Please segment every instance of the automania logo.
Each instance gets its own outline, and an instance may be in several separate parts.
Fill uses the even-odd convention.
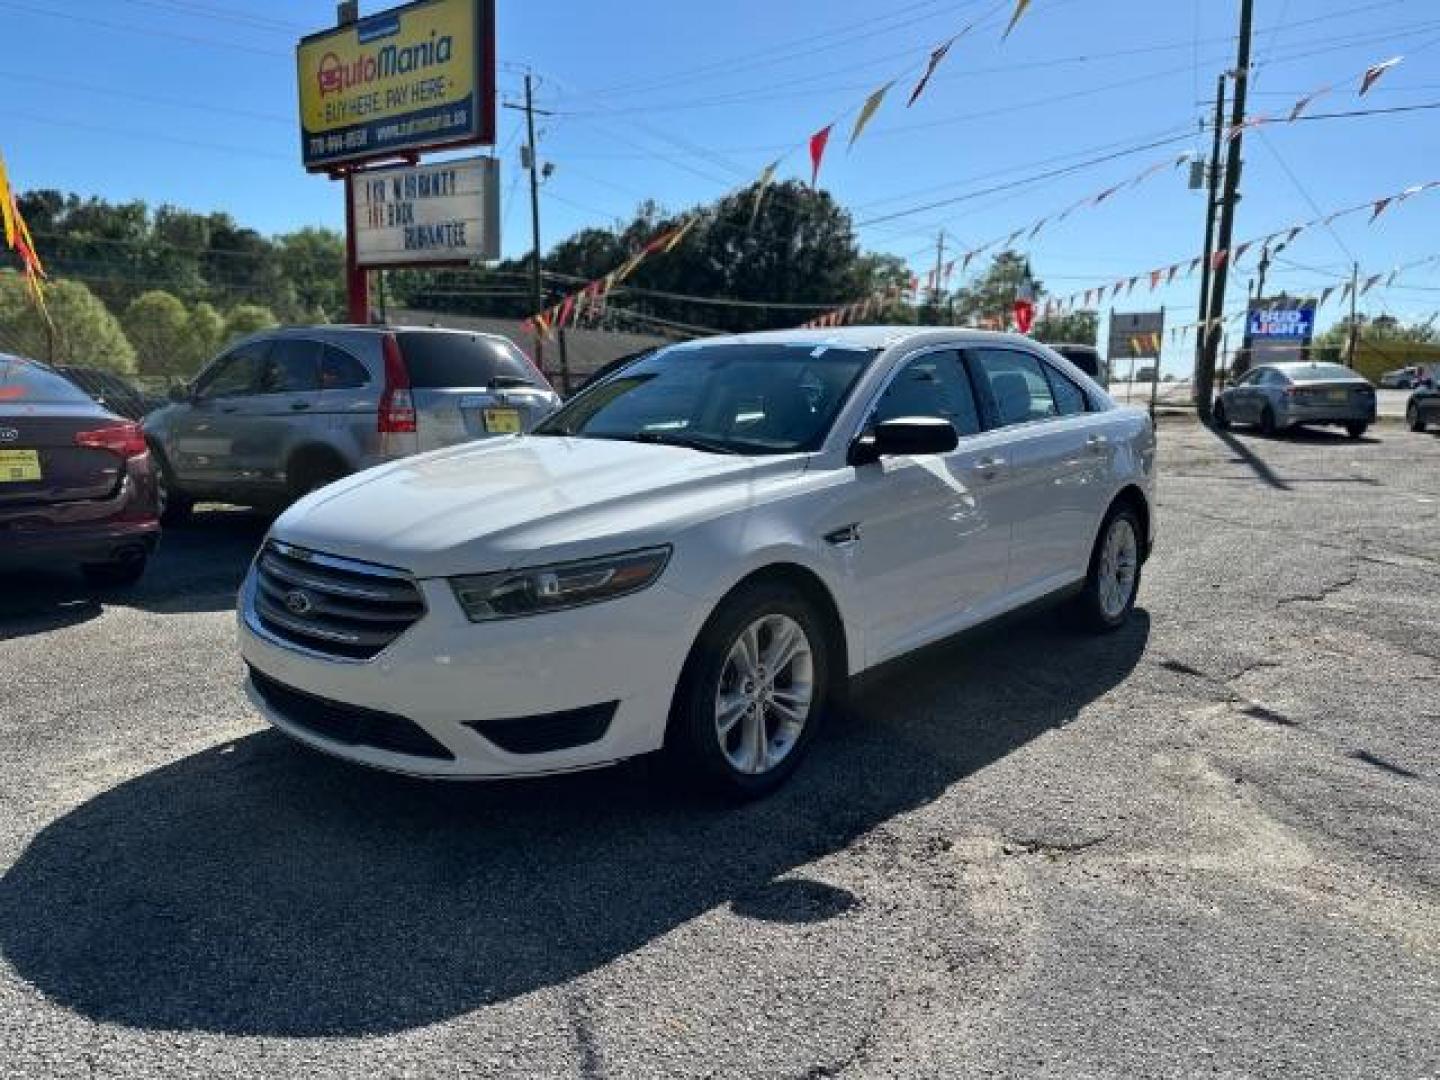
[[[379,80],[421,71],[427,68],[449,62],[453,53],[453,39],[451,35],[440,35],[432,30],[430,40],[407,46],[389,44],[373,53],[366,53],[346,65],[335,52],[327,52],[320,60],[317,76],[321,96],[338,93]]]

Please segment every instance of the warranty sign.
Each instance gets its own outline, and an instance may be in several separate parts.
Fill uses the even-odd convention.
[[[445,147],[494,143],[494,68],[493,0],[420,0],[344,26],[305,37],[296,47],[302,156],[306,170],[323,171],[349,164]]]

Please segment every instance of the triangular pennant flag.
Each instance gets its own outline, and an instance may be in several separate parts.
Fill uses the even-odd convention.
[[[812,176],[811,187],[815,188],[818,178],[818,174],[833,125],[833,123],[821,129],[812,135],[809,141],[809,152],[812,165]]]
[[[1240,244],[1234,250],[1233,259],[1234,263],[1238,263],[1252,245],[1253,242],[1246,241]]]
[[[1403,56],[1396,56],[1366,69],[1358,92],[1359,96],[1364,96],[1385,72],[1402,62]]]
[[[1084,305],[1089,306],[1094,289],[1087,289],[1084,294],[1083,299]]]
[[[764,197],[780,163],[779,158],[766,166],[762,171],[756,183],[756,191],[750,219],[750,228],[753,228],[758,216]]]
[[[1227,250],[1223,249],[1219,249],[1212,254],[1211,261],[1211,266],[1212,270],[1218,270],[1220,266],[1225,264],[1228,254]]]
[[[1049,218],[1041,218],[1029,232],[1027,239],[1033,239],[1041,230]]]
[[[1373,205],[1373,210],[1369,221],[1373,223],[1385,210],[1391,203],[1395,197],[1386,197],[1376,201]]]
[[[1323,289],[1317,301],[1317,308],[1323,306],[1334,290],[1334,286],[1330,286]]]
[[[1149,275],[1150,285],[1151,292],[1157,288],[1164,273],[1164,269],[1157,269],[1151,271]]]
[[[1092,205],[1098,205],[1111,195],[1118,191],[1122,185],[1116,185],[1099,192],[1091,201]]]
[[[1291,122],[1295,121],[1315,99],[1333,89],[1333,83],[1327,85],[1310,92],[1296,101],[1286,119]]]
[[[1019,238],[1024,231],[1024,227],[1020,228],[1011,233],[1005,240],[1003,244],[1004,248],[1009,248],[1012,243]]]
[[[615,281],[619,282],[627,279],[644,259],[647,253],[647,249],[643,249],[632,256],[614,272]]]
[[[1127,295],[1133,291],[1139,280],[1139,276],[1137,275],[1128,280],[1127,287]]]
[[[1380,281],[1383,275],[1377,274],[1366,279],[1359,291],[1359,295],[1364,295]]]
[[[1002,36],[1002,40],[1006,40],[1027,9],[1029,4],[1030,0],[1017,0],[1015,9],[1007,26]]]
[[[559,306],[559,310],[555,320],[555,327],[562,328],[566,325],[575,305],[575,294],[567,295]]]
[[[961,266],[961,270],[962,276],[966,271],[971,260],[980,252],[978,250],[973,250],[965,253],[962,259]]]
[[[1284,243],[1288,245],[1305,229],[1305,225],[1297,225],[1288,230],[1285,237]]]
[[[1180,268],[1180,264],[1177,263],[1170,266],[1166,277],[1166,284],[1168,285],[1174,282],[1176,276]]]
[[[934,50],[930,54],[925,71],[913,89],[907,103],[907,108],[913,105],[924,90],[937,67],[943,60],[956,39],[965,32],[948,40]]]
[[[1396,268],[1385,278],[1385,287],[1388,288],[1393,285],[1399,272],[1399,268]]]
[[[862,107],[854,125],[847,148],[853,147],[854,143],[880,106],[888,92],[895,83],[892,79],[869,96]]]
[[[1352,283],[1346,282],[1341,290],[1339,301],[1342,303],[1348,298],[1353,289]]]
[[[1196,257],[1190,261],[1187,271],[1187,277],[1193,276],[1195,272],[1200,266],[1202,261],[1202,257]]]
[[[955,268],[955,260],[952,259],[945,264],[943,275],[944,282],[948,284]]]

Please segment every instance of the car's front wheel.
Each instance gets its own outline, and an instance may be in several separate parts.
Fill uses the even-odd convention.
[[[1345,429],[1348,435],[1352,439],[1361,439],[1368,429],[1368,424],[1360,422],[1353,422],[1345,425]]]
[[[696,641],[676,692],[666,746],[685,771],[726,794],[743,797],[761,796],[779,787],[798,766],[826,708],[832,671],[827,630],[809,600],[798,590],[781,582],[763,582],[745,586],[722,602]]]

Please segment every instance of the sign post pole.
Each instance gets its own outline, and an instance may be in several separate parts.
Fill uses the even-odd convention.
[[[353,191],[354,171],[346,171],[344,183],[344,195],[346,207],[346,265],[345,269],[347,300],[347,312],[350,323],[365,324],[369,322],[369,290],[368,271],[358,265],[356,249],[356,228]]]

